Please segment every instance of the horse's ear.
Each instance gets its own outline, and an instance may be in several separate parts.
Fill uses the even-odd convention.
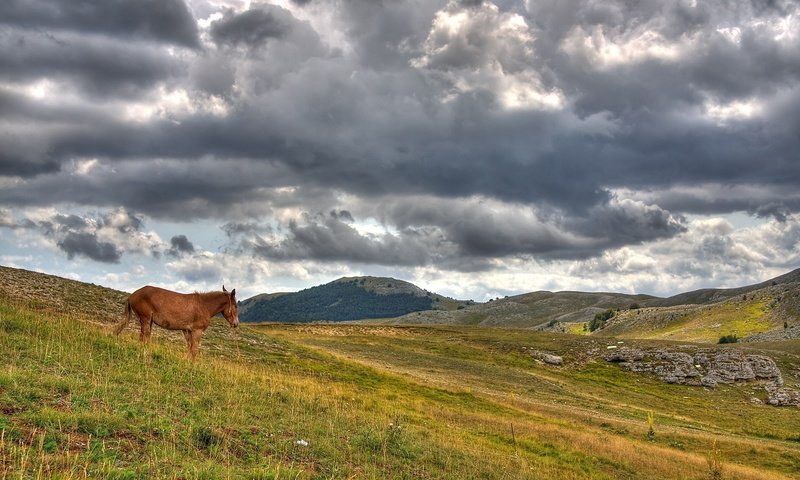
[[[223,292],[227,292],[227,290],[225,288],[224,283],[222,287]]]
[[[234,288],[231,292],[231,298],[235,298],[236,289]]]

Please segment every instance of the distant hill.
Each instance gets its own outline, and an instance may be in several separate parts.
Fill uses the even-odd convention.
[[[630,295],[614,293],[556,292],[539,291],[472,305],[455,311],[432,311],[418,312],[380,322],[392,324],[439,324],[526,328],[585,334],[589,334],[589,322],[598,314],[612,310],[614,315],[603,327],[591,333],[596,336],[617,336],[626,338],[664,339],[716,343],[722,335],[736,335],[739,339],[755,338],[794,338],[795,332],[800,331],[800,269],[757,284],[729,289],[704,289],[683,293],[667,298],[661,298],[645,295]],[[785,327],[787,335],[778,335]]]
[[[456,300],[423,290],[408,282],[386,277],[348,277],[298,292],[261,294],[240,302],[240,320],[244,322],[294,322],[367,320],[373,323],[404,324],[440,324],[522,328],[588,334],[588,324],[596,314],[611,310],[615,313],[592,336],[686,341],[716,343],[721,336],[734,335],[759,342],[800,337],[800,269],[766,281],[748,286],[726,289],[702,289],[665,298],[614,293],[558,292],[539,291],[480,303]],[[121,317],[127,293],[41,273],[0,266],[0,297],[27,308],[77,316],[96,323],[117,322]]]
[[[384,322],[394,324],[436,324],[469,325],[492,327],[543,328],[556,325],[588,321],[597,313],[610,308],[628,308],[634,304],[641,303],[657,298],[646,295],[633,295],[613,293],[559,292],[540,291],[464,306],[457,310],[417,312]]]
[[[739,340],[758,335],[763,337],[766,332],[773,332],[774,339],[793,338],[800,327],[800,271],[796,270],[785,275],[751,286],[729,289],[704,289],[646,303],[647,307],[635,310],[622,310],[607,322],[606,327],[594,332],[600,336],[612,336],[624,338],[661,339],[715,343],[723,336],[735,335]],[[776,335],[785,331],[792,336]]]
[[[769,287],[800,282],[800,269],[796,269],[788,273],[760,283],[742,287],[723,289],[702,289],[683,293],[663,299],[653,299],[647,303],[648,306],[659,307],[668,307],[680,305],[691,305],[715,303]]]
[[[393,318],[417,311],[454,309],[463,303],[422,289],[408,282],[391,278],[390,277],[345,277],[332,282],[293,293],[267,294],[258,295],[239,303],[239,317],[241,322],[288,322],[343,321],[382,318]]]

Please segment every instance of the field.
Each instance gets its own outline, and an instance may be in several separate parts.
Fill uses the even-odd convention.
[[[755,385],[724,386],[714,389],[663,384],[650,377],[628,372],[597,357],[615,339],[505,329],[347,325],[268,325],[243,327],[233,334],[223,320],[215,320],[206,334],[198,363],[188,362],[182,337],[159,332],[150,346],[139,345],[132,327],[117,338],[108,332],[115,313],[107,310],[104,290],[98,290],[65,313],[58,313],[58,295],[36,302],[5,294],[0,301],[0,478],[363,478],[732,479],[796,479],[800,470],[800,411],[752,403],[751,397],[766,397]],[[789,385],[798,383],[800,359],[797,342],[768,344]],[[564,366],[544,365],[533,353],[544,351],[564,356]],[[653,414],[652,432],[649,436],[648,414]],[[655,341],[640,341],[648,345],[665,345]]]

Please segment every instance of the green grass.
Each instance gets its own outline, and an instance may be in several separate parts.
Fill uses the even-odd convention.
[[[187,362],[183,337],[157,331],[153,345],[139,345],[132,329],[115,338],[107,325],[88,323],[86,312],[57,315],[30,302],[0,300],[0,479],[23,478],[457,478],[640,479],[661,478],[708,479],[705,456],[716,439],[728,478],[791,478],[800,463],[800,416],[797,411],[750,404],[751,387],[723,387],[713,390],[662,384],[649,377],[632,374],[588,354],[606,343],[593,337],[462,327],[453,328],[280,325],[242,328],[235,336],[216,319],[205,336],[198,363]],[[538,363],[530,350],[549,351],[563,356],[567,364],[559,368]],[[655,440],[647,440],[647,412],[655,412]],[[778,362],[789,366],[796,358],[787,349]],[[104,304],[88,295],[89,312]]]
[[[617,336],[623,338],[658,339],[708,343],[717,343],[721,336],[734,335],[740,338],[781,327],[768,317],[769,308],[765,300],[738,301],[738,298],[731,301],[723,302],[708,306],[672,307],[662,311],[647,309],[640,311],[623,312],[623,317],[612,327],[596,332],[602,336]],[[645,317],[654,313],[661,318],[640,320],[637,316],[641,314]]]

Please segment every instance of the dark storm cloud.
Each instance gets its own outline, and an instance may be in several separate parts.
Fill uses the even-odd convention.
[[[171,247],[167,253],[174,257],[179,257],[185,254],[190,254],[195,252],[195,248],[192,242],[184,235],[176,235],[171,238],[170,243]]]
[[[352,1],[332,5],[320,1],[303,7],[310,14],[326,11],[319,23],[301,21],[286,9],[261,3],[244,12],[226,10],[201,33],[204,49],[172,51],[169,45],[193,45],[191,29],[168,31],[155,20],[135,20],[159,9],[140,7],[127,27],[82,26],[86,17],[69,5],[59,17],[36,2],[19,6],[0,32],[0,81],[19,87],[45,78],[57,89],[40,99],[19,100],[17,90],[0,91],[2,114],[0,174],[26,176],[25,182],[3,186],[0,203],[7,205],[119,205],[160,218],[220,218],[232,238],[262,236],[253,246],[269,258],[339,260],[407,265],[527,255],[543,258],[582,258],[615,247],[673,237],[686,231],[680,214],[743,211],[780,218],[800,210],[797,192],[800,115],[800,38],[792,32],[799,12],[796,3],[654,2],[425,2]],[[246,232],[244,218],[273,215],[282,210],[335,213],[289,223],[285,215],[273,231]],[[152,104],[153,114],[134,121],[116,113],[133,101]],[[370,236],[357,231],[354,219],[383,221],[394,233]],[[499,214],[473,205],[471,198],[495,200],[504,211]],[[90,4],[89,15],[114,25],[105,7]],[[182,25],[181,4],[167,3],[174,12],[163,25]],[[78,89],[77,99],[58,96],[61,84]],[[173,110],[163,94],[174,93],[186,104]],[[287,186],[313,195],[279,193]],[[87,159],[98,159],[95,168],[78,168]],[[390,206],[404,200],[412,214]],[[382,203],[384,210],[349,204]],[[416,197],[432,199],[421,205],[411,205]],[[209,19],[213,6],[207,4],[202,18]],[[720,191],[718,195],[702,195],[704,188]],[[724,195],[726,187],[747,194]]]
[[[381,235],[364,235],[351,226],[332,216],[321,216],[321,218],[309,218],[302,224],[292,221],[289,225],[289,236],[284,238],[273,238],[255,237],[248,245],[257,255],[276,260],[311,259],[325,261],[339,261],[369,264],[396,265],[410,266],[428,264],[433,253],[425,237],[416,239],[409,235],[397,236],[388,233]]]
[[[0,25],[4,24],[32,29],[49,30],[66,30],[99,33],[115,37],[123,36],[177,44],[182,46],[195,47],[199,45],[197,25],[183,0],[96,0],[70,1],[48,0],[4,0],[0,5]]]
[[[124,253],[136,253],[160,257],[163,246],[154,233],[143,231],[143,223],[140,217],[118,207],[118,209],[100,214],[81,215],[56,213],[48,216],[37,215],[34,219],[28,218],[18,219],[0,209],[0,227],[37,232],[49,243],[66,253],[69,260],[79,256],[103,263],[118,263]]]
[[[53,33],[31,30],[8,30],[0,33],[0,81],[23,82],[40,79],[73,84],[90,95],[127,97],[141,95],[159,82],[178,75],[181,62],[158,47],[71,33]]]
[[[122,255],[115,245],[109,242],[100,242],[95,234],[84,232],[68,232],[62,239],[57,242],[57,246],[66,253],[69,259],[73,259],[76,256],[83,256],[96,261],[106,263],[118,263]]]
[[[333,210],[327,215],[306,216],[300,221],[291,222],[285,236],[273,230],[256,232],[256,225],[230,226],[239,235],[243,235],[245,247],[264,257],[276,260],[314,259],[324,261],[344,261],[399,266],[427,265],[431,264],[456,270],[485,269],[485,259],[515,257],[534,257],[546,260],[587,258],[607,249],[673,237],[686,231],[685,220],[656,207],[633,201],[616,201],[594,208],[586,216],[566,215],[560,211],[537,212],[522,205],[510,205],[487,199],[446,200],[427,197],[408,197],[399,199],[385,200],[378,206],[361,205],[364,211],[396,228],[395,232],[369,234],[358,231],[351,223],[356,220]]]
[[[210,29],[211,36],[218,43],[232,45],[243,44],[253,49],[271,38],[283,38],[292,27],[292,22],[296,20],[289,12],[282,8],[266,5],[261,6],[238,14],[230,12],[222,19],[213,23]]]

